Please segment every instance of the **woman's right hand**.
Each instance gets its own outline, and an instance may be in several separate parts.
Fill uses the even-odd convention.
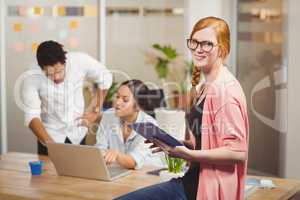
[[[173,147],[168,145],[161,141],[156,139],[155,139],[151,142],[155,143],[153,144],[159,148],[156,150],[154,150],[154,152],[158,152],[162,151],[167,155],[172,156],[170,157],[180,158],[184,159],[188,161],[190,160],[190,155],[192,150],[189,149],[183,145],[181,146],[177,146]]]
[[[107,150],[104,154],[104,159],[108,165],[113,164],[111,163],[116,162],[117,158],[118,158],[119,152],[116,150]]]
[[[151,143],[151,146],[149,147],[152,151],[152,153],[156,153],[164,151],[160,148],[162,147],[157,146],[154,142],[147,139],[146,141],[145,139],[145,143],[147,144]],[[189,140],[185,140],[181,141],[185,147],[189,149],[194,150],[194,146],[192,142]]]
[[[189,161],[190,157],[190,149],[189,149],[185,146],[180,146],[172,147],[159,140],[155,139],[153,141],[149,140],[146,140],[145,143],[152,143],[152,145],[150,147],[152,150],[153,148],[152,153],[164,152],[166,154],[172,157],[181,158],[186,160]]]
[[[163,151],[161,147],[157,146],[153,141],[147,139],[146,141],[145,139],[145,143],[147,144],[151,144],[151,146],[149,147],[152,151],[152,153],[156,153],[161,152]]]

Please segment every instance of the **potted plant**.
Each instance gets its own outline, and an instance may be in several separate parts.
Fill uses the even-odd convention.
[[[152,45],[152,51],[148,52],[147,53],[148,61],[146,62],[152,65],[153,65],[159,79],[161,83],[161,86],[165,94],[165,96],[169,96],[169,88],[167,87],[166,80],[170,74],[171,70],[170,71],[171,66],[172,68],[176,66],[177,62],[178,54],[176,49],[169,45],[161,45],[156,43]],[[167,106],[168,107],[170,107],[171,102],[167,101],[166,100]]]
[[[157,73],[158,77],[161,81],[163,90],[168,98],[171,102],[167,102],[169,108],[174,108],[179,109],[186,110],[189,100],[189,92],[190,80],[192,76],[193,66],[193,62],[189,62],[184,60],[184,58],[180,55],[176,49],[169,45],[152,44],[152,48],[156,51],[148,53],[148,63],[154,65],[156,73]],[[169,82],[165,85],[167,77]]]
[[[158,53],[156,56],[156,58],[155,69],[158,75],[158,78],[162,80],[163,81],[167,78],[169,71],[170,66],[169,66],[171,62],[175,60],[177,58],[178,54],[175,48],[172,47],[167,45],[162,46],[158,44],[153,44],[152,46]]]
[[[182,177],[184,174],[184,170],[186,165],[186,161],[180,158],[175,158],[168,155],[165,155],[166,161],[168,168],[167,170],[162,170],[160,173],[160,182],[164,182],[170,180],[170,179],[175,178]]]

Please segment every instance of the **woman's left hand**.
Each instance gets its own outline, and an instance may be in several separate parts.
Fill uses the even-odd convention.
[[[166,153],[168,155],[172,157],[181,158],[186,160],[190,160],[190,150],[184,146],[180,146],[172,147],[159,140],[155,139],[151,141],[153,142],[153,144],[157,147],[154,151],[153,149],[153,153],[156,153],[162,151]]]

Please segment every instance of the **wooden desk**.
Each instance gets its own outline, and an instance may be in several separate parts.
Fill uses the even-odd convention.
[[[250,197],[246,199],[248,200],[288,200],[292,198],[299,190],[300,192],[300,182],[298,181],[288,179],[284,179],[276,178],[251,176],[249,177],[253,177],[263,179],[270,179],[274,182],[277,187],[278,188],[270,189],[257,189],[252,195],[251,193]]]
[[[147,171],[153,170],[153,168],[147,167],[141,170],[133,171],[131,175],[112,182],[105,182],[71,177],[57,176],[54,167],[47,157],[39,156],[30,154],[15,153],[11,153],[2,156],[0,162],[0,200],[17,200],[21,199],[30,200],[36,199],[59,200],[107,200],[149,185],[151,185],[159,182],[159,177],[146,174]],[[300,183],[296,181],[283,179],[272,178],[272,179],[278,187],[275,189],[259,189],[248,198],[249,200],[284,199],[288,199],[293,196],[296,192],[300,190]],[[31,176],[28,161],[37,159],[41,159],[45,161],[45,172],[40,176]]]
[[[2,156],[0,162],[0,200],[21,199],[31,199],[64,200],[86,200],[105,200],[112,199],[128,192],[159,182],[159,177],[148,175],[147,176],[146,171],[152,170],[148,168],[138,171],[132,171],[131,175],[112,182],[108,182],[70,177],[61,176],[57,176],[53,165],[46,157],[28,154],[14,153],[9,153],[9,154]],[[37,160],[38,158],[45,161],[45,172],[40,176],[31,176],[28,164],[29,160]]]

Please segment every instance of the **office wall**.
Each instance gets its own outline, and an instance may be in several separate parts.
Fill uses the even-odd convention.
[[[2,102],[0,97],[0,156],[2,153],[2,129],[1,131],[2,125]],[[0,76],[1,78],[2,70],[1,71],[2,64],[2,60],[1,49],[2,49],[1,45],[2,41],[1,39],[2,35],[2,31],[0,31]],[[0,26],[1,28],[1,24],[2,8],[1,10],[2,6],[2,0],[0,0]],[[2,85],[0,81],[0,95],[2,91]]]
[[[184,18],[183,14],[177,14],[164,12],[163,10],[177,8],[182,9],[185,1],[177,0],[128,0],[124,1],[114,0],[107,0],[106,5],[108,10],[118,9],[121,11],[106,16],[106,62],[112,69],[121,71],[127,74],[130,79],[135,78],[140,79],[146,82],[151,82],[160,86],[162,84],[157,76],[151,57],[155,51],[153,51],[152,45],[156,43],[163,45],[170,45],[177,50],[182,58],[185,46],[184,33]],[[116,76],[116,81],[120,82],[128,78],[121,75]],[[146,13],[147,8],[156,10],[156,13]],[[135,11],[131,12],[126,11],[131,9]],[[173,78],[169,76],[168,78]]]
[[[287,28],[287,40],[285,40],[287,47],[288,76],[288,132],[286,136],[285,157],[286,158],[281,161],[285,162],[284,171],[284,175],[289,178],[298,179],[300,180],[300,158],[299,154],[300,150],[300,125],[299,121],[300,117],[300,106],[299,102],[300,96],[300,81],[299,77],[300,73],[300,62],[299,58],[300,46],[300,37],[299,39],[300,27],[299,21],[300,15],[300,0],[288,0],[287,9],[287,13],[286,11],[288,21]]]
[[[3,11],[4,0],[0,0],[0,77],[1,77],[0,80],[0,154],[4,153],[4,149],[6,146],[5,136],[6,136],[3,132],[5,126],[3,126],[3,121],[5,124],[5,117],[2,115],[6,115],[6,114],[3,109],[4,109],[3,99],[2,95],[4,91],[3,90],[4,84],[3,86],[3,81],[4,81],[2,77],[3,77],[4,67],[4,58],[3,54],[4,50],[4,44],[3,40],[4,38],[3,31],[1,31],[3,29],[4,25],[4,20],[2,16],[4,14]]]
[[[112,0],[107,0],[106,4],[108,8],[120,8],[139,9],[139,7],[153,8],[155,9],[184,8],[184,15],[167,15],[159,14],[145,15],[137,13],[114,15],[110,15],[106,17],[106,60],[108,65],[115,69],[126,72],[132,78],[138,78],[147,81],[153,82],[159,85],[161,84],[153,67],[147,63],[146,53],[150,50],[152,43],[169,44],[176,48],[181,56],[188,60],[190,59],[190,53],[187,49],[185,39],[187,39],[191,31],[194,24],[201,18],[209,16],[215,16],[223,18],[229,23],[232,33],[232,51],[227,62],[232,72],[235,73],[236,59],[236,18],[237,0],[184,0],[128,0],[124,1]],[[119,76],[117,81],[122,80]]]
[[[0,156],[2,153],[2,144],[3,146],[2,139],[2,131],[0,131]],[[2,116],[0,115],[0,127],[2,127],[2,122],[1,119],[2,121]],[[2,109],[0,105],[0,112],[1,114]],[[0,91],[1,93],[1,88]],[[1,105],[1,100],[0,103]]]
[[[43,17],[39,17],[35,16],[30,18],[19,16],[5,16],[5,23],[7,39],[6,44],[7,93],[8,151],[36,152],[36,142],[35,138],[29,129],[24,126],[23,112],[17,107],[14,96],[14,91],[15,83],[20,74],[26,70],[31,63],[35,62],[35,55],[34,49],[39,42],[48,39],[55,39],[64,44],[67,50],[79,50],[84,51],[95,57],[98,55],[98,22],[91,17],[83,19],[77,17],[71,18],[67,16],[62,17],[58,16],[53,19],[49,16]],[[118,69],[128,73],[131,77],[153,82],[160,84],[153,66],[145,65],[146,59],[145,53],[153,43],[170,44],[177,48],[182,55],[184,43],[183,32],[183,15],[165,17],[159,14],[154,14],[145,17],[135,16],[108,16],[106,21],[107,27],[106,49],[107,61],[107,65],[112,67],[112,69]],[[183,1],[179,0],[166,0],[162,3],[160,0],[142,1],[129,0],[129,1],[110,0],[106,2],[108,6],[116,7],[120,6],[135,7],[146,5],[150,8],[161,8],[182,7]],[[36,1],[32,0],[6,0],[6,6],[24,6],[20,9],[24,9],[27,6],[45,6],[49,8],[57,3],[43,0]],[[99,1],[93,0],[83,1],[65,1],[58,5],[63,6],[95,5]],[[68,30],[70,25],[69,23],[71,19],[78,21],[77,29]],[[73,39],[69,40],[68,34],[73,34]],[[12,31],[15,27],[18,31]],[[12,59],[16,57],[17,55],[18,59]]]

